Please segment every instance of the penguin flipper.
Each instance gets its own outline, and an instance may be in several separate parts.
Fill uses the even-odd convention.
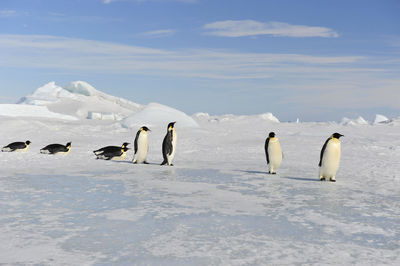
[[[269,139],[270,141],[269,137],[268,137],[265,142],[265,150],[266,156],[267,164],[269,164],[269,156],[268,151]]]
[[[136,135],[134,142],[134,153],[136,154],[138,150],[138,141],[141,130],[139,130]]]
[[[321,150],[320,156],[320,160],[318,166],[321,167],[322,163],[323,155],[326,148],[328,141],[329,143],[330,138],[328,138],[324,144]]]

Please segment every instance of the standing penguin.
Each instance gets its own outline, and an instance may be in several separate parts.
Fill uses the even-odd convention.
[[[135,155],[134,153],[133,163],[138,164],[136,163],[140,163],[149,164],[146,160],[148,151],[148,133],[146,132],[151,131],[151,130],[145,126],[142,126],[138,131],[135,138],[134,143],[134,149]]]
[[[176,132],[174,128],[174,124],[177,122],[172,122],[168,124],[167,133],[165,137],[164,138],[162,146],[162,150],[164,161],[160,164],[163,165],[168,164],[169,166],[173,166],[172,161],[175,155],[176,150],[177,136]]]
[[[5,146],[2,148],[2,152],[15,152],[13,151],[22,152],[26,152],[29,148],[29,146],[31,142],[29,140],[25,142],[15,142],[8,144],[10,145]]]
[[[267,163],[269,166],[269,173],[272,174],[276,174],[277,169],[279,168],[282,161],[283,156],[280,144],[278,138],[276,137],[274,132],[270,132],[268,137],[265,142],[265,150]]]
[[[68,142],[65,146],[61,144],[52,144],[48,145],[40,150],[40,153],[45,154],[67,154],[70,152],[71,146],[71,142]]]
[[[320,155],[320,159],[319,166],[320,168],[319,177],[321,181],[327,181],[336,182],[335,177],[337,171],[339,167],[341,152],[341,146],[339,138],[344,136],[338,133],[333,133],[331,137],[327,139],[322,148]]]

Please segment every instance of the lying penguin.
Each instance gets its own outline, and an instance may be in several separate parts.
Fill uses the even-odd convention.
[[[96,156],[101,154],[105,152],[107,153],[116,152],[120,151],[122,148],[126,148],[130,143],[124,142],[121,147],[117,146],[107,146],[94,151],[93,152]]]
[[[103,152],[96,154],[97,158],[95,159],[114,160],[123,160],[125,159],[127,155],[126,152],[130,149],[125,146],[123,147],[117,147],[118,149],[111,148],[107,149],[106,148]]]
[[[29,140],[25,142],[15,142],[8,144],[10,145],[5,146],[2,148],[2,152],[26,152],[29,148],[29,146],[31,142]]]
[[[67,154],[70,152],[71,148],[71,142],[69,142],[65,145],[59,144],[52,144],[48,145],[40,150],[40,153],[45,154]]]

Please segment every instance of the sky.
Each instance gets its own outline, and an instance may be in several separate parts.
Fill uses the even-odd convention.
[[[400,116],[400,0],[378,0],[323,0],[126,0],[0,0],[0,103],[12,103],[50,81],[62,86],[72,81],[81,80],[88,82],[98,90],[142,104],[157,102],[171,106],[187,113],[206,112],[210,114],[255,114],[271,112],[282,121],[338,121],[345,117],[355,118],[360,115],[371,120],[377,113],[392,117]]]

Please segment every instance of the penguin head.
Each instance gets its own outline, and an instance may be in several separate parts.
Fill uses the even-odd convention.
[[[130,143],[125,142],[122,144],[122,148],[123,148],[127,147]]]
[[[172,122],[168,124],[168,130],[170,130],[174,128],[174,124],[177,122],[175,121],[176,122]]]
[[[28,140],[24,143],[27,145],[30,145],[31,142]]]
[[[334,133],[334,135],[333,133],[331,137],[334,138],[338,139],[343,136],[345,136],[339,133]]]
[[[71,147],[71,142],[68,142],[66,145],[66,146],[69,150]]]
[[[142,126],[140,130],[143,131],[147,131],[145,132],[150,131],[151,131],[148,127],[144,126],[143,127]]]
[[[274,132],[270,132],[269,134],[269,138],[274,138],[275,137],[275,133]]]

